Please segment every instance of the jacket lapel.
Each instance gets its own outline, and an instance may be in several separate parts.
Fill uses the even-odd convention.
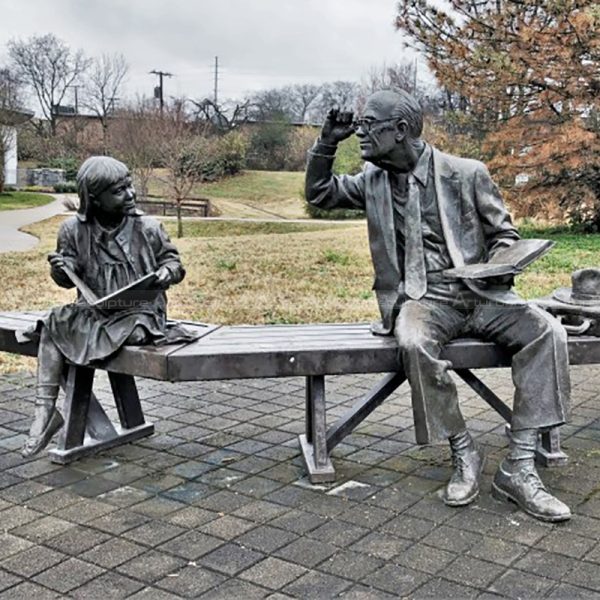
[[[433,147],[434,181],[438,205],[439,215],[449,254],[455,267],[464,266],[464,260],[459,242],[461,233],[460,212],[461,189],[458,174],[444,158],[443,154]]]

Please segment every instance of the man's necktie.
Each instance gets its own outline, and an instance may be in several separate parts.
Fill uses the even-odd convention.
[[[421,211],[418,184],[411,173],[408,177],[408,198],[405,208],[405,292],[408,297],[417,300],[423,297],[427,290],[427,283],[421,224]]]

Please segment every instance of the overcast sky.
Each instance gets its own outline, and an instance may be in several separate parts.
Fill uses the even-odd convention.
[[[174,77],[165,81],[165,95],[197,98],[212,96],[215,55],[219,57],[219,98],[240,98],[245,92],[293,83],[318,83],[336,80],[359,80],[370,67],[401,61],[412,54],[403,48],[403,37],[393,28],[396,0],[36,0],[0,0],[0,64],[6,61],[6,42],[11,39],[52,32],[74,48],[82,48],[89,55],[117,52],[124,54],[130,66],[126,95],[151,94],[157,78],[147,73],[153,69],[173,72]]]

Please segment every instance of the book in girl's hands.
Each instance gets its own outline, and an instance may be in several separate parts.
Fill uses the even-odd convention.
[[[155,285],[158,278],[156,273],[150,273],[110,294],[100,298],[68,267],[62,267],[69,278],[81,293],[81,295],[90,306],[102,310],[111,311],[128,309],[141,307],[145,304],[152,303],[163,290],[159,286]]]
[[[472,264],[445,270],[442,274],[449,278],[474,279],[481,279],[520,274],[524,268],[545,254],[555,245],[554,241],[539,239],[521,239],[509,246],[498,250],[488,262]]]

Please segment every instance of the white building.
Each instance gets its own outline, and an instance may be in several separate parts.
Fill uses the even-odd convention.
[[[4,161],[4,181],[5,185],[17,185],[17,179],[18,133],[18,126],[24,123],[28,120],[33,117],[33,113],[22,111],[3,111],[0,121],[6,123],[5,125],[0,125],[0,143],[5,144]]]

